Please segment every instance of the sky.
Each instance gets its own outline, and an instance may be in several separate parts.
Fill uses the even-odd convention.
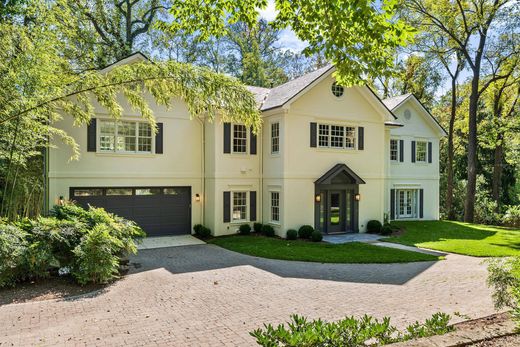
[[[291,29],[283,29],[280,34],[280,38],[278,42],[279,47],[284,50],[290,50],[296,53],[301,52],[306,45],[303,41],[299,40]],[[277,12],[275,8],[274,0],[268,0],[268,6],[264,9],[259,11],[262,18],[268,21],[271,21],[275,19]]]

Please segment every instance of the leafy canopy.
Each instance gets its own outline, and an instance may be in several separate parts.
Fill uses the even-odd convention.
[[[291,28],[299,39],[309,44],[303,51],[307,54],[320,54],[336,65],[338,81],[345,85],[358,84],[384,74],[389,74],[393,63],[395,49],[408,43],[413,39],[414,29],[404,23],[395,16],[399,0],[370,1],[344,0],[339,1],[321,0],[275,0],[277,16],[273,23],[278,28]],[[253,27],[258,17],[258,10],[267,7],[267,0],[208,0],[201,3],[199,0],[174,0],[170,12],[173,18],[172,22],[164,22],[157,24],[160,28],[174,33],[181,32],[197,33],[202,41],[214,36],[223,35],[226,31],[226,23],[243,22]]]

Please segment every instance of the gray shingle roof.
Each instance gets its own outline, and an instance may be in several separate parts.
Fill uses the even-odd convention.
[[[333,68],[332,64],[324,67],[310,73],[304,75],[281,85],[271,89],[248,86],[248,89],[255,94],[256,99],[260,104],[260,110],[263,111],[282,106],[293,98],[304,89],[316,80]]]
[[[411,93],[407,93],[402,95],[390,98],[384,99],[381,101],[391,110],[393,110],[395,108],[411,95],[413,95]]]

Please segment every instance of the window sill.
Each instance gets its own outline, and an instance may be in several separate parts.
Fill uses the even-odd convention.
[[[147,158],[151,158],[156,157],[156,153],[141,153],[121,152],[112,152],[114,153],[106,152],[95,152],[96,156],[117,157],[134,157]]]
[[[340,152],[347,153],[358,153],[363,152],[359,150],[354,148],[350,149],[340,148],[336,148],[320,147],[316,147],[316,150],[320,152],[332,152],[336,153]]]
[[[272,225],[278,227],[282,226],[281,225],[281,224],[282,223],[278,222],[271,221],[266,224]]]
[[[229,222],[230,226],[234,226],[234,225],[238,226],[243,224],[247,224],[251,222],[248,220],[237,220]]]

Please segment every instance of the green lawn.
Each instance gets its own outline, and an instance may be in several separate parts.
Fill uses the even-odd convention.
[[[455,253],[481,257],[496,256],[505,256],[520,255],[520,229],[514,229],[492,226],[471,224],[459,222],[445,221],[410,221],[406,222],[395,222],[391,223],[405,229],[404,235],[383,239],[385,241]]]
[[[275,259],[330,263],[396,263],[439,260],[440,258],[435,256],[413,252],[382,247],[361,243],[331,244],[322,242],[316,243],[297,240],[295,241],[288,241],[283,239],[262,237],[258,236],[248,236],[235,235],[214,238],[208,242],[233,251],[259,257]]]

